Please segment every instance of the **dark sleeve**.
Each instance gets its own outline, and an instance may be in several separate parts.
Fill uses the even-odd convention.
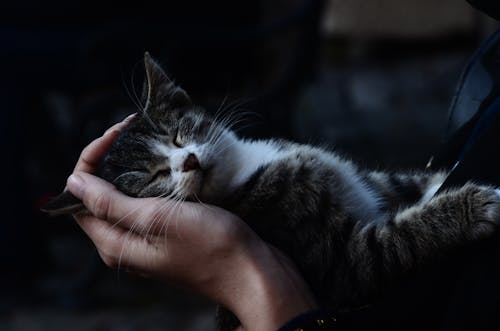
[[[500,1],[496,0],[467,0],[471,5],[480,10],[486,14],[498,20],[500,20]]]
[[[387,327],[388,322],[380,317],[388,315],[381,313],[380,309],[370,309],[366,306],[349,312],[340,313],[327,309],[320,309],[307,312],[300,315],[294,318],[281,327],[276,331],[331,331],[366,330],[381,329],[376,327],[384,324],[384,328],[389,331],[395,330],[399,331],[405,328],[400,327],[392,329]]]
[[[279,331],[328,331],[339,330],[336,326],[337,320],[333,313],[327,310],[319,309],[321,310],[316,310],[307,312],[296,317],[277,330]]]

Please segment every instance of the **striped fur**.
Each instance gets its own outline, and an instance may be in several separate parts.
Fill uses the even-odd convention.
[[[277,140],[253,141],[239,139],[227,126],[231,124],[222,119],[212,118],[193,105],[185,92],[173,84],[150,58],[146,56],[146,70],[148,74],[146,109],[119,137],[107,155],[98,174],[127,194],[138,197],[163,196],[176,192],[175,198],[200,200],[224,207],[241,217],[265,240],[279,248],[293,259],[322,305],[334,307],[350,307],[364,302],[390,285],[393,281],[451,250],[492,233],[500,218],[500,198],[492,187],[470,184],[431,197],[446,176],[442,173],[389,173],[359,169],[355,164],[324,149]],[[238,321],[222,309],[220,316],[222,330],[231,330]],[[53,209],[62,213],[76,210],[74,205],[67,209],[68,193],[64,193]],[[192,164],[186,172],[186,160],[189,156]]]

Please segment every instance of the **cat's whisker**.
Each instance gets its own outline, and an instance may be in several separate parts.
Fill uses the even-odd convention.
[[[207,137],[210,137],[208,141],[212,141],[215,137],[216,136],[220,134],[220,131],[224,129],[224,125],[222,123],[225,119],[223,112],[224,111],[220,111],[211,122],[207,135]]]
[[[165,203],[160,207],[160,211],[158,214],[158,220],[162,220],[160,227],[156,232],[155,237],[163,236],[163,241],[162,245],[164,245],[164,251],[167,257],[169,253],[167,235],[168,237],[168,229],[172,221],[173,220],[178,218],[175,215],[180,205],[184,200],[178,195],[181,189],[177,188],[172,193],[169,200],[165,200]]]
[[[142,107],[141,107],[140,103],[137,103],[137,102],[133,97],[126,83],[125,84],[125,79],[122,71],[122,84],[129,98],[139,111],[140,111],[144,108]]]
[[[130,239],[131,236],[138,233],[140,234],[140,231],[137,231],[141,222],[141,220],[136,220],[136,221],[132,223],[127,232],[125,239],[124,238],[124,243],[121,249],[118,260],[118,269],[120,269],[125,252],[125,249],[130,245],[127,245],[127,243]],[[112,225],[111,229],[119,225],[125,218],[129,216],[136,211],[146,206],[146,204],[143,204],[143,205],[136,208],[121,219]],[[149,201],[152,203],[155,199],[154,197],[153,199]]]
[[[214,145],[218,143],[219,139],[227,132],[229,131],[232,125],[231,123],[237,121],[234,119],[225,118],[220,121],[220,122],[216,124],[216,130],[213,131],[215,131],[210,138],[208,144]]]
[[[254,124],[252,123],[247,124],[242,126],[241,125],[237,128],[236,129],[232,129],[233,132],[239,133],[241,131],[245,130],[245,129],[253,126]]]
[[[141,62],[136,62],[133,68],[131,75],[131,88],[136,101],[137,101],[137,103],[140,107],[140,109],[144,109],[144,105],[142,105],[141,100],[138,96],[135,89],[134,79],[135,75],[135,72],[137,68],[138,63],[140,63]]]
[[[242,98],[235,100],[227,105],[227,107],[222,110],[222,111],[226,113],[231,114],[235,112],[239,109],[246,104],[250,103],[251,99],[243,99]]]
[[[169,215],[171,210],[175,204],[175,199],[172,204],[172,201],[165,201],[164,205],[160,207],[160,211],[158,214],[158,220],[162,221],[159,229],[157,232],[156,237],[160,236],[165,234],[164,233],[165,229],[168,229],[168,224],[169,224],[171,220]],[[165,252],[168,256],[168,247],[166,237],[165,238],[164,242],[165,248]]]
[[[245,121],[249,120],[248,115],[252,114],[252,112],[241,112],[230,118],[226,119],[225,121],[220,123],[220,124],[224,129],[225,130],[230,131],[234,131],[234,127],[239,124]]]
[[[176,206],[175,206],[173,210],[173,214],[177,214],[179,209],[180,209],[182,204],[185,200],[185,197],[182,197],[178,202]],[[175,217],[173,218],[175,221],[175,227],[177,238],[182,239],[182,236],[180,236],[178,228],[179,222],[179,217]],[[193,211],[190,209],[186,209],[188,210],[191,212]]]
[[[140,110],[142,110],[142,114],[146,120],[148,124],[152,127],[155,132],[158,132],[159,130],[155,123],[154,123],[150,117],[147,113],[147,104],[145,107]]]
[[[175,188],[168,196],[164,196],[164,194],[160,195],[157,199],[161,199],[160,198],[165,200],[164,205],[160,206],[159,211],[155,219],[151,221],[147,229],[146,228],[144,232],[143,235],[147,240],[149,235],[149,234],[154,226],[164,218],[164,214],[163,209],[167,209],[168,212],[167,206],[168,207],[173,205],[171,204],[175,205],[180,188]],[[161,233],[162,229],[162,225],[159,230],[155,231],[152,232],[152,236]]]
[[[162,227],[161,233],[163,233],[163,234],[166,246],[168,242],[167,238],[168,236],[168,230],[172,220],[175,220],[176,224],[176,231],[178,234],[178,219],[177,215],[182,203],[184,202],[185,198],[178,196],[175,201],[173,205],[167,212],[167,214],[163,217],[167,220],[166,221]]]
[[[150,240],[149,237],[149,232],[151,228],[157,220],[152,220],[149,225],[147,229],[142,231],[138,230],[140,228],[141,220],[135,220],[129,228],[126,235],[125,239],[120,252],[117,264],[120,271],[122,263],[126,253],[128,252],[124,251],[128,248],[133,249],[134,245],[127,245],[127,243],[133,235],[137,234],[144,239],[149,242],[153,242],[153,233]],[[150,203],[152,203],[158,199],[166,199],[166,204],[169,203],[168,197],[165,197],[166,193],[157,197],[153,197]],[[133,212],[145,206],[145,204],[137,208]],[[134,252],[130,251],[129,250],[128,255],[130,255]],[[113,227],[119,224],[117,223],[113,224]],[[173,195],[170,193],[169,197]],[[128,215],[124,217],[128,217]]]
[[[212,135],[207,143],[207,145],[212,146],[216,145],[222,137],[225,131],[226,130],[222,127],[221,127],[215,132],[216,133]]]
[[[248,111],[239,110],[235,110],[232,116],[229,118],[228,119],[226,126],[226,128],[230,128],[234,127],[234,122],[237,121],[250,119],[250,116],[255,114],[254,112]]]
[[[149,223],[147,227],[143,229],[142,230],[140,235],[145,241],[149,243],[153,241],[152,239],[155,235],[155,231],[153,229],[157,226],[158,222],[162,221],[162,218],[163,210],[168,203],[167,202],[159,207],[158,206],[158,210],[155,215],[155,218],[149,221],[148,223]]]
[[[133,214],[142,208],[146,206],[144,205],[142,205],[135,208],[129,212],[121,218],[112,224],[111,229],[111,230],[115,228],[114,227],[118,226],[126,219],[131,215]],[[157,197],[154,197],[150,198],[151,203],[155,201],[153,200],[159,199],[164,197],[169,193],[165,193]]]
[[[135,225],[138,223],[134,222],[127,232],[124,239],[122,247],[121,246],[120,252],[117,263],[117,270],[121,270],[122,262],[126,256],[125,253],[125,249],[130,247],[132,245],[128,245],[128,242],[135,231],[134,230]],[[129,251],[129,257],[132,253],[132,251]]]
[[[230,148],[234,146],[237,142],[236,141],[232,141],[231,143],[224,145],[216,144],[213,153],[214,153],[218,155],[222,154]]]
[[[224,132],[231,130],[237,125],[242,122],[247,120],[248,116],[246,116],[253,113],[251,112],[234,112],[217,123],[216,126],[217,131],[211,136],[209,140],[209,144],[214,144],[218,143],[219,138],[223,135]]]
[[[220,127],[227,128],[227,125],[232,121],[238,117],[236,116],[240,114],[235,110],[232,110],[232,111],[225,113],[224,116],[219,119],[214,120],[214,123],[216,123],[216,125]]]
[[[180,187],[176,187],[171,193],[165,201],[164,205],[161,208],[161,210],[158,217],[165,218],[165,213],[167,213],[174,207],[179,199],[179,193],[182,189]],[[162,227],[161,227],[158,232],[159,233],[163,232]],[[166,209],[164,214],[163,209]],[[166,208],[169,207],[168,209]]]
[[[223,106],[223,105],[226,99],[226,97],[223,101],[223,102],[217,111],[212,119],[210,128],[208,132],[209,135],[213,134],[213,130],[216,130],[220,128],[221,126],[221,122],[225,120],[228,116],[232,116],[230,114],[228,115],[225,114],[225,109],[220,108]]]
[[[218,125],[217,123],[213,122],[212,122],[211,126],[206,136],[207,138],[207,144],[211,145],[221,136],[224,129],[224,128]]]
[[[224,152],[228,150],[236,144],[235,142],[231,142],[231,143],[225,145],[219,144],[214,145],[213,153],[217,153],[215,154],[220,155]]]
[[[245,119],[247,118],[242,118],[240,119],[236,119],[232,122],[230,123],[226,126],[226,130],[230,130],[234,132],[238,131],[234,129],[235,126],[247,120]],[[241,128],[242,127],[238,128],[241,129]]]
[[[223,116],[222,115],[224,111],[224,109],[225,103],[226,103],[228,99],[228,95],[226,94],[223,99],[221,103],[218,108],[214,114],[214,121],[218,119],[219,116]]]
[[[199,204],[205,208],[206,208],[213,211],[214,209],[215,211],[214,207],[203,202],[202,203],[201,199],[195,194],[193,195],[196,200]]]
[[[255,112],[249,111],[241,111],[241,106],[247,102],[245,101],[239,103],[237,102],[233,103],[233,105],[228,105],[228,109],[224,111],[228,115],[223,119],[224,121],[220,123],[227,128],[229,128],[228,124],[234,120],[239,119],[248,115],[251,115],[258,116],[259,114]]]
[[[153,220],[151,222],[149,226],[146,230],[145,236],[146,240],[151,230],[155,225],[156,227],[157,222],[163,221],[164,223],[165,219],[168,223],[168,217],[165,217],[165,212],[169,212],[169,207],[172,208],[175,206],[179,189],[175,189],[165,200],[164,204],[159,208],[159,212],[157,213],[157,217]],[[153,231],[152,235],[157,235],[161,233],[163,229],[163,225],[161,225],[159,229],[157,231]]]

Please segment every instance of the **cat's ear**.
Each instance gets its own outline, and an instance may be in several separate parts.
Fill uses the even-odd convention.
[[[143,95],[143,98],[145,102],[145,112],[154,112],[158,106],[163,105],[162,109],[177,109],[192,106],[192,101],[186,92],[181,88],[175,85],[168,77],[161,67],[151,57],[147,51],[144,56],[146,79]]]
[[[79,198],[74,197],[69,191],[65,191],[60,194],[52,199],[44,205],[40,210],[47,213],[51,216],[68,215],[78,213],[87,210]]]

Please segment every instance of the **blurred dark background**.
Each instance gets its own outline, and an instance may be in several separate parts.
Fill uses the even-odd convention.
[[[412,0],[344,1],[336,0],[144,1],[133,5],[92,1],[35,1],[2,2],[0,6],[0,128],[2,150],[3,216],[0,222],[0,330],[211,330],[213,306],[208,302],[152,280],[146,281],[104,268],[91,244],[69,218],[49,219],[38,211],[41,204],[62,189],[82,148],[110,126],[136,110],[137,97],[142,91],[142,57],[146,49],[160,62],[173,79],[189,92],[196,102],[214,113],[220,108],[245,114],[240,129],[241,134],[250,137],[281,137],[331,146],[367,166],[394,169],[424,167],[430,156],[438,150],[444,136],[448,108],[463,66],[478,44],[497,27],[497,23],[473,9],[465,1],[445,0]]]

